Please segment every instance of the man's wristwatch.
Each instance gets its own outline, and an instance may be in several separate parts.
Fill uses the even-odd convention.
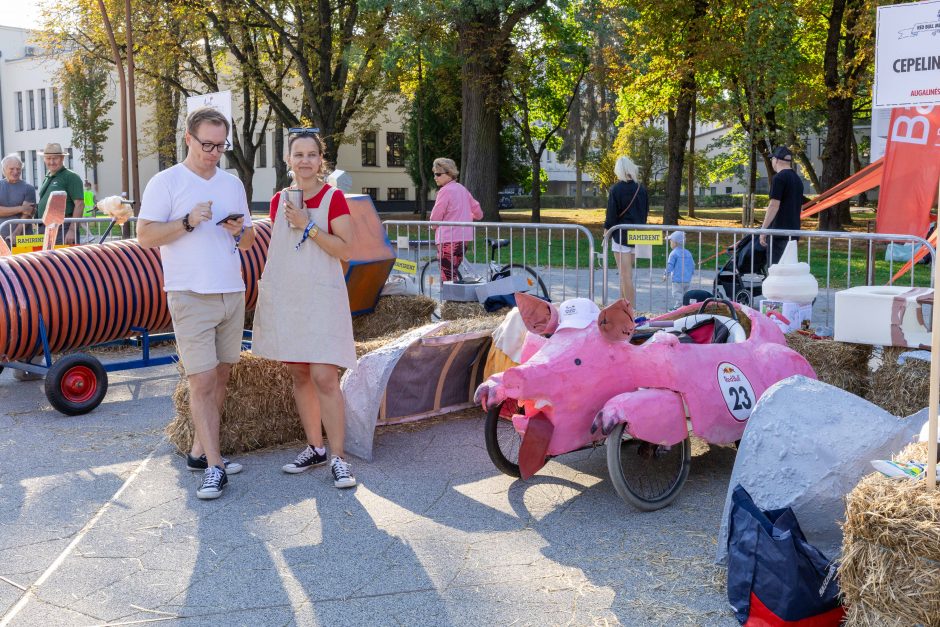
[[[191,232],[196,228],[189,223],[189,218],[188,213],[187,215],[183,217],[182,222],[184,228],[186,232]]]

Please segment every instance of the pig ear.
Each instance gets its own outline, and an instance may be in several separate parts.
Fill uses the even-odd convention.
[[[613,342],[630,341],[636,326],[634,320],[635,312],[631,304],[623,299],[619,299],[601,311],[597,323],[602,336],[607,340]]]
[[[522,292],[517,292],[514,296],[520,313],[527,330],[538,335],[547,335],[555,332],[558,325],[558,313],[554,306],[541,299]]]

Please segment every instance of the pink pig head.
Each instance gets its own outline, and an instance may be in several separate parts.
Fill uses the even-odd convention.
[[[624,374],[631,371],[625,364],[636,351],[630,342],[635,326],[632,305],[621,299],[601,311],[590,299],[573,299],[560,304],[557,310],[549,303],[520,293],[516,298],[524,322],[529,332],[543,334],[552,333],[541,348],[525,362],[504,372],[500,383],[502,387],[500,396],[522,401],[527,416],[540,412],[555,424],[549,455],[556,452],[552,449],[585,444],[590,441],[590,424],[596,413],[611,396],[625,390]]]

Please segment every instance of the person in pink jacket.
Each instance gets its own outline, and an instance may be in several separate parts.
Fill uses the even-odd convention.
[[[482,219],[483,215],[480,205],[465,187],[456,181],[459,173],[454,161],[447,158],[436,158],[433,163],[432,170],[435,181],[439,189],[430,217],[430,221],[451,222],[469,222]],[[456,269],[463,260],[466,242],[474,240],[474,228],[464,226],[441,226],[436,229],[435,241],[438,249],[438,255],[442,281],[452,281],[456,279]]]

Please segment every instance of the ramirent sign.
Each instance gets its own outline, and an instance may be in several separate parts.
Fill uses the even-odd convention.
[[[940,0],[928,1],[878,7],[877,14],[874,95],[874,107],[894,107],[940,103],[940,54],[935,54],[940,48]]]

